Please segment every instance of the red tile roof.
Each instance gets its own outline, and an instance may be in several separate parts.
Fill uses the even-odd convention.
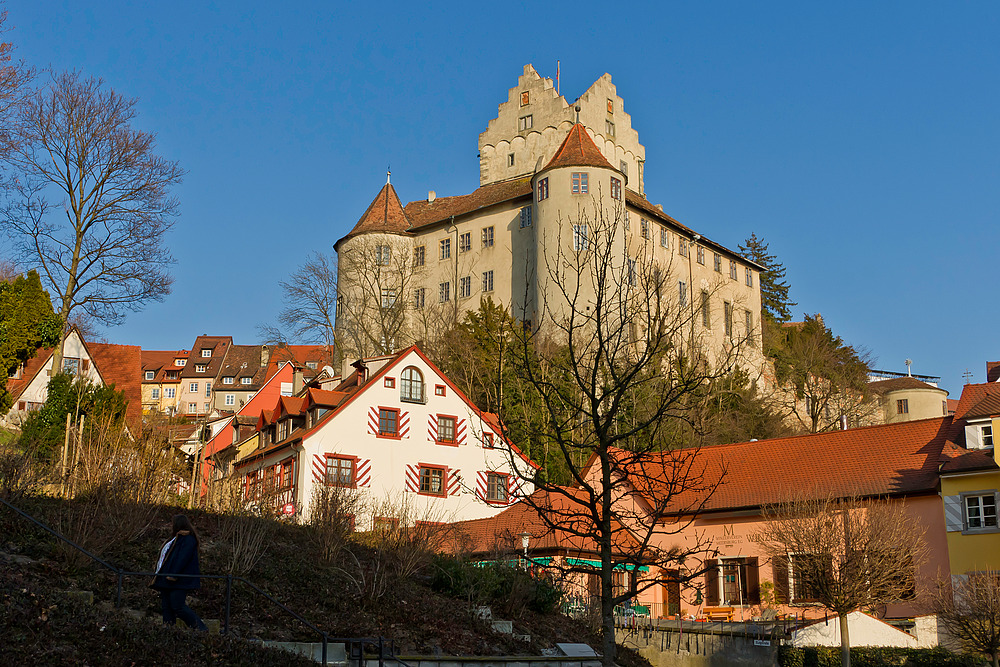
[[[690,465],[709,482],[722,481],[704,507],[707,512],[759,507],[805,496],[894,495],[932,492],[937,486],[937,473],[944,444],[955,432],[951,416],[776,439],[704,447],[700,449],[674,451],[654,459],[645,467],[652,480],[669,480],[677,464]],[[681,489],[669,501],[676,512],[683,513],[703,500],[697,493]],[[654,481],[646,491],[661,501],[667,499],[671,490],[661,482]]]
[[[1000,383],[982,383],[980,384],[970,384],[964,385],[954,417],[956,421],[960,419],[964,419],[969,412],[988,396],[1000,395]]]
[[[941,457],[943,461],[940,470],[942,474],[977,471],[982,470],[994,470],[999,467],[992,454],[992,450],[977,449],[967,450],[949,441],[944,444]]]
[[[609,163],[591,138],[584,125],[577,123],[570,130],[567,136],[553,157],[542,170],[563,167],[593,167],[606,168],[619,171]]]
[[[404,234],[410,226],[410,222],[394,189],[390,183],[386,183],[361,217],[349,234],[335,243],[335,249],[346,239],[361,233],[376,232],[395,234]]]
[[[531,177],[526,177],[485,185],[466,195],[437,198],[433,201],[421,200],[410,202],[404,209],[412,224],[410,231],[450,219],[453,216],[459,216],[492,206],[510,200],[531,196],[532,192]]]
[[[186,350],[141,350],[141,357],[143,376],[143,382],[161,383],[166,382],[179,382],[179,372],[183,368],[174,364],[176,358],[188,358],[190,352]],[[166,372],[169,370],[178,372],[178,377],[171,380],[166,380]],[[154,380],[144,380],[146,371],[155,371]]]
[[[100,343],[88,343],[87,347],[91,354],[93,361],[105,384],[114,385],[115,389],[123,392],[128,402],[126,413],[126,419],[133,433],[138,433],[141,428],[142,402],[142,352],[138,346]]]
[[[482,555],[505,551],[521,551],[520,535],[526,532],[531,535],[530,548],[534,553],[550,551],[599,553],[599,545],[593,538],[576,534],[590,532],[591,522],[585,518],[582,506],[568,496],[575,496],[586,503],[583,490],[561,487],[562,491],[536,490],[528,500],[516,503],[495,516],[486,518],[453,523],[453,549],[476,555]],[[619,524],[614,535],[616,551],[620,553],[634,550],[639,543]],[[561,527],[553,528],[539,516],[540,508],[547,516],[558,518],[549,522],[556,523]]]
[[[181,370],[180,377],[185,379],[192,378],[214,379],[218,374],[219,369],[223,362],[229,347],[233,344],[232,336],[210,336],[204,335],[197,337],[190,351],[189,361]],[[207,358],[201,356],[202,349],[212,349],[212,356]],[[206,371],[201,373],[196,371],[196,365],[206,364]]]
[[[987,382],[997,382],[1000,378],[1000,361],[993,362],[987,362]]]
[[[978,419],[995,417],[1000,415],[1000,392],[991,392],[970,408],[965,412],[964,419]]]

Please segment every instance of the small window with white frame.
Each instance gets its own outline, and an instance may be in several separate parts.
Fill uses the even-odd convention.
[[[699,264],[704,265],[705,263],[705,250],[703,246],[699,245],[696,248],[696,259]]]
[[[730,260],[730,278],[733,280],[737,280],[738,269],[738,265],[734,260]]]
[[[992,424],[981,426],[981,442],[983,448],[993,448],[994,446]]]
[[[446,281],[439,284],[439,303],[445,303],[450,301],[450,282]]]
[[[231,394],[227,393],[225,396],[225,406],[235,406],[235,394]]]
[[[571,175],[571,190],[572,194],[587,194],[589,191],[589,176],[588,172],[573,172]]]
[[[588,226],[586,223],[573,224],[573,249],[578,252],[585,251],[589,248]]]
[[[470,275],[465,277],[461,277],[459,281],[459,298],[467,298],[471,296],[471,279]]]
[[[641,218],[640,221],[640,234],[641,238],[646,239],[650,239],[650,224],[648,220]]]
[[[195,371],[198,373],[202,373],[206,372],[207,366],[206,364],[196,364],[195,367]]]
[[[151,398],[155,400],[160,398],[160,392],[159,388],[154,387],[151,391]]]
[[[451,256],[451,241],[450,237],[445,239],[441,239],[439,245],[439,259],[442,260],[449,259]]]
[[[660,243],[661,247],[669,249],[670,243],[669,235],[669,231],[665,229],[660,229]]]
[[[529,130],[533,127],[533,118],[531,114],[519,117],[518,124],[518,131],[523,132]]]
[[[208,348],[205,348],[201,350],[201,357],[204,358],[211,358],[212,356],[212,349]]]
[[[145,374],[145,380],[150,381],[154,380],[155,376],[155,371],[146,371]]]
[[[491,225],[482,229],[482,242],[483,248],[489,248],[494,246],[494,226]]]
[[[494,274],[493,270],[489,270],[482,273],[482,292],[492,292],[494,288]]]
[[[414,309],[423,309],[425,306],[425,302],[426,288],[418,288],[414,290],[413,301],[413,305]]]
[[[234,377],[232,376],[224,376],[223,379],[223,384],[226,385],[230,385],[234,384]]]
[[[722,267],[722,257],[720,253],[714,253],[714,269],[716,273],[721,273]]]
[[[997,513],[997,491],[985,491],[963,494],[963,506],[966,529],[972,531],[994,531],[998,530]]]
[[[745,284],[750,287],[753,287],[753,270],[749,267],[745,267]]]
[[[242,385],[251,385],[252,383],[252,379],[253,378],[244,376],[240,378],[241,384]]]
[[[520,221],[519,219],[520,228],[526,228],[531,227],[532,223],[532,214],[530,206],[526,206],[521,208],[519,214]]]
[[[459,253],[465,253],[471,251],[471,232],[464,232],[459,237]]]
[[[422,245],[414,248],[414,265],[417,267],[421,267],[425,265],[425,246]]]
[[[379,245],[376,249],[376,254],[377,264],[381,266],[388,266],[391,261],[391,248],[387,245]]]

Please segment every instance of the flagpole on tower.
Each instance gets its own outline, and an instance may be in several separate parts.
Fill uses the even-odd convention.
[[[557,94],[561,94],[560,89],[560,60],[557,59]]]

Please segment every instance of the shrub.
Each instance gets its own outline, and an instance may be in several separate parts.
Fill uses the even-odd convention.
[[[974,656],[955,654],[942,647],[929,648],[857,647],[851,649],[851,663],[853,667],[977,667],[985,664],[982,660]],[[799,647],[783,646],[779,649],[778,664],[782,667],[840,667],[840,647]]]
[[[431,582],[432,589],[440,593],[465,600],[472,606],[487,605],[506,616],[520,618],[527,609],[539,613],[551,613],[556,609],[563,595],[562,591],[545,579],[531,576],[529,572],[506,562],[496,562],[474,563],[448,555],[437,555],[434,560],[434,572]]]

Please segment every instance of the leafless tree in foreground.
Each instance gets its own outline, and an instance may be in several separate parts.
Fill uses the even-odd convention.
[[[967,650],[986,654],[991,659],[993,667],[1000,667],[1000,571],[988,569],[951,578],[951,585],[940,585],[934,600],[936,611],[948,634],[957,641]]]
[[[841,498],[824,497],[791,501],[764,509],[764,522],[757,538],[770,558],[775,572],[775,588],[785,603],[793,599],[812,602],[839,615],[842,663],[846,667],[850,666],[850,644],[847,615],[855,610],[870,611],[881,605],[913,598],[916,594],[916,570],[926,557],[926,547],[920,523],[907,513],[902,500],[857,497]]]
[[[170,291],[171,279],[166,268],[173,260],[163,242],[178,208],[169,190],[180,183],[183,173],[178,165],[155,154],[155,135],[132,128],[137,101],[117,94],[98,79],[84,78],[76,72],[54,75],[49,85],[21,104],[16,139],[8,163],[18,176],[14,186],[15,196],[0,220],[7,232],[16,238],[24,266],[37,267],[53,291],[62,322],[70,322],[78,309],[102,323],[115,324],[150,300],[160,300]],[[56,368],[62,352],[57,350]]]
[[[315,250],[306,260],[287,280],[280,283],[284,296],[284,305],[278,316],[278,321],[281,329],[267,329],[269,336],[276,342],[286,340],[322,344],[333,349],[336,319],[337,281],[337,259]],[[281,334],[282,329],[287,335]]]
[[[34,76],[34,70],[13,58],[14,44],[4,40],[0,45],[0,155],[8,156],[17,143],[18,108],[30,94],[30,84]],[[2,10],[0,14],[0,34],[8,32],[10,28],[6,24],[8,16],[7,10]]]
[[[692,412],[710,381],[727,375],[736,367],[749,337],[748,332],[732,330],[731,311],[724,313],[720,285],[705,285],[697,300],[691,299],[690,272],[654,260],[653,241],[626,241],[624,207],[608,210],[595,201],[590,208],[581,207],[576,217],[559,225],[573,236],[543,239],[544,258],[539,260],[539,280],[546,284],[547,301],[538,305],[539,320],[509,360],[500,347],[494,363],[513,368],[527,400],[502,403],[501,414],[505,435],[523,450],[551,450],[570,483],[554,483],[544,470],[535,476],[514,456],[512,466],[543,491],[526,499],[547,527],[571,542],[591,542],[600,556],[600,598],[604,664],[611,667],[616,655],[614,608],[647,587],[665,583],[657,574],[665,570],[672,581],[688,582],[703,572],[699,564],[711,547],[697,539],[682,543],[681,536],[710,498],[725,471],[707,469],[682,434],[694,426]],[[654,577],[614,577],[615,573],[647,567]],[[701,307],[715,309],[715,330],[703,324],[714,320]],[[506,386],[497,395],[516,393],[519,388]],[[725,321],[732,336],[718,336]],[[689,286],[679,292],[678,280]]]

